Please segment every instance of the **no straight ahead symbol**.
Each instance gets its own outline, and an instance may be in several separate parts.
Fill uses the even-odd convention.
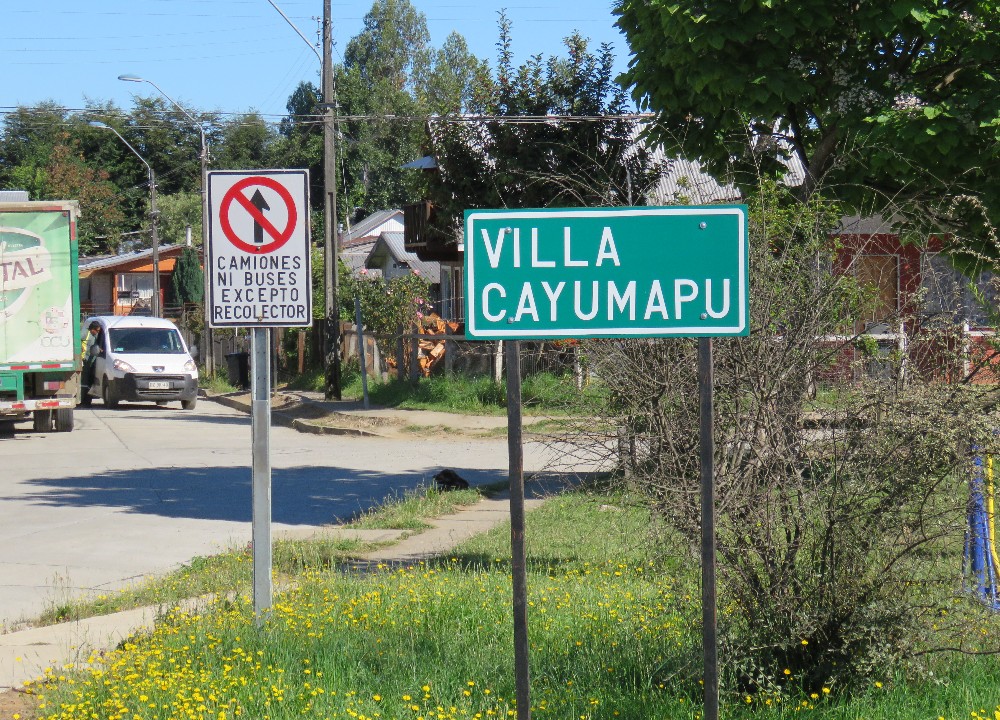
[[[284,185],[269,177],[251,176],[238,181],[224,194],[220,207],[219,218],[221,227],[225,235],[236,248],[255,254],[270,253],[282,247],[292,235],[298,221],[295,201]],[[276,193],[283,207],[277,208],[285,218],[284,228],[278,228],[268,216],[272,210],[260,188],[265,188]]]

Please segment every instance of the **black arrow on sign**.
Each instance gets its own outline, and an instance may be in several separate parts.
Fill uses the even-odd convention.
[[[259,211],[270,210],[269,206],[258,188],[254,193],[250,200],[251,204]],[[253,243],[259,245],[264,243],[264,229],[255,218],[254,223]]]

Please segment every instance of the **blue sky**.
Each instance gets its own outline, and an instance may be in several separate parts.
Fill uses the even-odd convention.
[[[317,56],[266,0],[2,0],[0,54],[3,79],[0,83],[0,111],[51,99],[69,108],[83,108],[86,100],[111,101],[128,110],[134,94],[149,96],[157,93],[150,85],[118,81],[119,74],[137,75],[151,80],[174,99],[202,111],[242,112],[253,109],[275,119],[284,113],[287,98],[302,79],[319,83]],[[518,63],[535,53],[565,55],[561,40],[575,30],[592,39],[594,49],[601,42],[613,42],[619,71],[627,66],[627,44],[613,25],[612,0],[540,0],[512,5],[492,0],[410,0],[425,15],[434,47],[440,46],[453,29],[464,35],[473,53],[495,65],[498,11],[504,7],[513,25],[513,49]],[[334,61],[339,61],[348,41],[360,31],[363,16],[371,8],[371,0],[333,1]],[[315,39],[323,0],[274,0],[309,39]]]

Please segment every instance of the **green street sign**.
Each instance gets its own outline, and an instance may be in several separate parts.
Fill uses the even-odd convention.
[[[741,205],[569,209],[466,210],[464,231],[466,335],[479,339],[547,339],[597,337],[711,337],[748,335],[749,331],[747,208]]]

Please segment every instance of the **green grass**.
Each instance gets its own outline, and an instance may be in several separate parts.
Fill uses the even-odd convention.
[[[442,492],[434,488],[422,487],[405,493],[391,502],[365,513],[344,526],[349,528],[364,529],[403,529],[418,530],[432,527],[425,519],[454,513],[464,507],[476,504],[482,497],[477,489],[470,489]]]
[[[199,377],[199,384],[201,388],[209,391],[215,394],[225,394],[234,392],[238,389],[229,382],[228,377],[224,368],[218,368],[215,376],[209,376],[202,367]]]
[[[35,626],[48,625],[148,606],[157,607],[168,606],[189,598],[248,591],[252,583],[252,551],[247,547],[212,556],[196,557],[177,570],[158,577],[149,577],[120,591],[91,597],[57,601],[29,624]],[[478,501],[482,495],[475,489],[443,493],[431,488],[421,488],[386,500],[345,527],[359,529],[387,529],[418,530],[431,527],[424,519],[449,514]],[[336,567],[360,555],[376,549],[385,543],[366,543],[355,539],[320,535],[310,540],[277,540],[272,545],[272,561],[274,572],[279,579],[294,579],[301,574]]]
[[[386,382],[369,378],[369,399],[375,406],[440,411],[466,414],[501,415],[506,414],[506,386],[504,382],[498,384],[488,377],[474,377],[455,374],[449,376],[437,375],[421,379],[414,385],[407,380],[399,381],[392,379]],[[599,381],[592,381],[582,391],[576,389],[573,376],[568,374],[539,373],[522,378],[522,405],[526,414],[588,414],[603,401],[603,390]],[[286,386],[290,390],[324,391],[324,376],[321,370],[312,370],[289,380]],[[342,379],[342,397],[359,400],[364,396],[360,374],[356,368],[345,367]]]
[[[300,574],[298,586],[277,596],[272,611],[258,623],[248,597],[222,601],[198,615],[172,611],[150,636],[133,639],[60,682],[54,669],[42,691],[41,717],[63,720],[155,718],[347,718],[480,719],[509,717],[514,706],[509,528],[501,528],[463,544],[441,561],[361,575],[318,569]],[[528,597],[532,713],[536,718],[595,719],[700,718],[700,605],[696,567],[650,519],[649,514],[624,497],[577,492],[554,499],[528,515],[526,535],[529,556]],[[885,677],[859,695],[842,697],[834,687],[813,697],[796,694],[745,697],[723,687],[721,716],[741,720],[780,720],[807,717],[835,720],[992,719],[1000,707],[996,683],[1000,662],[990,657],[941,657],[926,681]]]
[[[369,384],[369,396],[372,403],[379,406],[441,411],[468,414],[501,415],[506,414],[506,383],[497,384],[489,377],[475,378],[454,375],[421,378],[415,386],[407,381],[394,381]],[[522,382],[522,405],[526,414],[577,414],[590,412],[601,400],[600,388],[595,382],[583,391],[577,391],[572,376],[542,373],[524,378]],[[345,386],[345,396],[361,397],[361,387],[359,381]]]
[[[34,625],[47,625],[117,612],[140,607],[163,607],[190,598],[244,591],[252,586],[252,552],[247,548],[210,556],[196,557],[179,569],[160,577],[150,577],[118,592],[99,595],[93,598],[64,601],[51,606],[30,624]],[[375,549],[379,545],[351,539],[325,538],[314,540],[278,540],[273,543],[272,556],[274,571],[278,577],[293,577],[313,568],[328,568],[347,561],[358,554]]]
[[[325,389],[325,377],[323,369],[308,369],[304,374],[292,376],[287,382],[286,389],[293,390],[323,392]]]

